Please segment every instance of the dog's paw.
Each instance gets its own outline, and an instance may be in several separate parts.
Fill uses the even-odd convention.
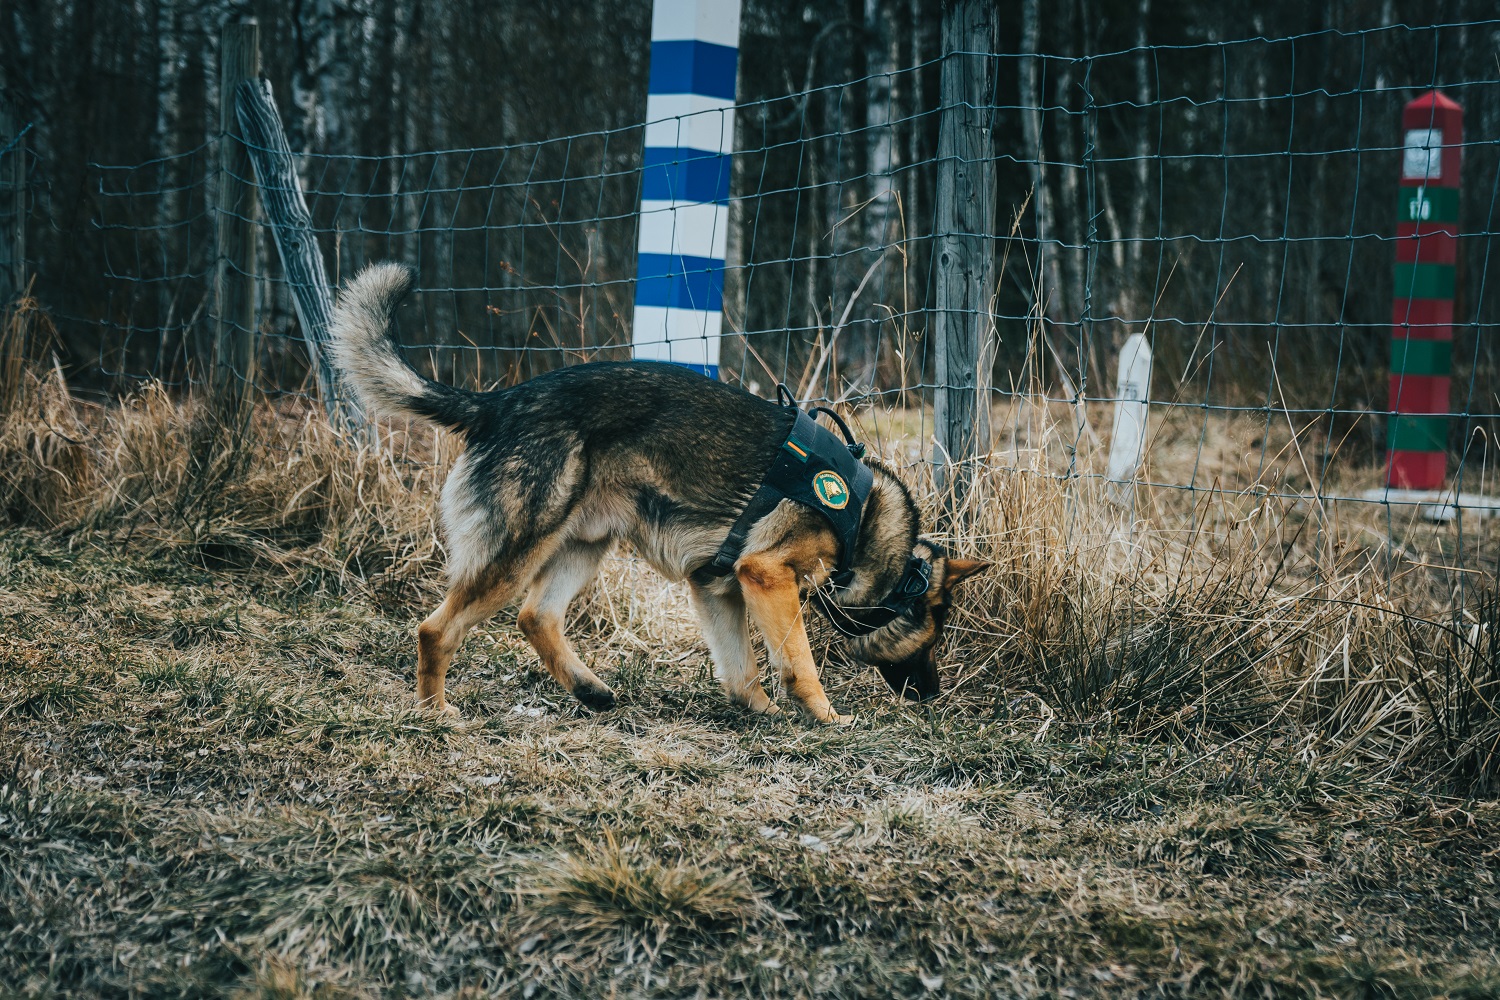
[[[616,705],[616,696],[610,688],[601,684],[578,683],[574,686],[573,693],[579,702],[592,711],[597,712],[604,712],[612,710]]]
[[[429,713],[435,717],[449,721],[457,720],[460,716],[459,709],[454,705],[445,701],[440,705],[436,704],[431,701],[418,702],[418,710],[424,713]]]
[[[770,716],[775,716],[781,714],[782,710],[765,692],[757,682],[743,690],[726,689],[726,693],[731,703],[737,705],[754,714]]]
[[[827,725],[844,727],[852,724],[855,720],[855,715],[844,715],[830,711],[827,717],[819,720]]]

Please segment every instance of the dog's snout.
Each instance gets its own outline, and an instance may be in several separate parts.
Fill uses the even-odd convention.
[[[935,661],[928,655],[921,654],[896,664],[878,665],[880,673],[892,691],[911,701],[924,702],[936,698],[940,692],[941,687]]]

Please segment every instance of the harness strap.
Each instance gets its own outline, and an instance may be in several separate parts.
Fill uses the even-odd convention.
[[[764,517],[771,513],[783,498],[779,492],[762,483],[734,524],[712,560],[695,570],[690,576],[697,582],[705,584],[713,580],[730,574],[742,551],[750,530]]]
[[[691,574],[701,584],[729,574],[741,554],[750,530],[785,498],[817,511],[827,519],[839,542],[838,565],[832,578],[836,585],[846,585],[853,575],[852,565],[864,504],[873,486],[873,472],[855,457],[861,446],[841,443],[831,432],[820,426],[812,414],[798,410],[793,425],[757,490],[734,523],[712,560]],[[840,419],[841,430],[848,432]]]
[[[731,574],[753,527],[787,498],[817,511],[827,519],[839,542],[838,564],[825,585],[813,590],[814,601],[833,626],[846,637],[863,637],[889,624],[906,613],[930,587],[931,566],[922,558],[911,556],[901,578],[878,606],[857,608],[841,606],[834,599],[834,590],[847,586],[853,578],[852,564],[864,505],[873,485],[873,473],[861,460],[865,446],[856,442],[847,424],[833,410],[817,406],[810,412],[798,411],[792,427],[766,474],[712,559],[690,575],[700,586]],[[818,424],[814,415],[828,412],[844,435],[844,444]],[[789,406],[795,405],[784,385],[778,385],[778,397]]]

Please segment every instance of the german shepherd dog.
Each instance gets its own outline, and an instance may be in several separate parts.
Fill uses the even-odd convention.
[[[432,381],[405,362],[392,331],[393,313],[411,284],[411,271],[397,264],[377,264],[364,269],[344,289],[332,318],[333,359],[371,412],[426,419],[463,435],[467,446],[442,489],[440,508],[449,557],[446,600],[418,628],[417,696],[422,706],[456,715],[445,699],[445,674],[467,630],[523,596],[517,624],[553,677],[587,707],[600,712],[615,706],[614,692],[578,657],[563,632],[566,610],[618,539],[670,580],[690,580],[691,596],[720,681],[729,698],[759,714],[780,711],[761,686],[746,617],[755,622],[786,687],[817,720],[837,724],[852,720],[834,711],[821,685],[802,617],[802,593],[824,586],[840,549],[827,519],[807,506],[784,500],[751,528],[732,571],[708,580],[693,572],[712,560],[789,434],[797,412],[669,362],[591,363],[556,370],[507,389],[475,393]],[[988,564],[949,557],[939,545],[919,535],[918,512],[909,492],[889,468],[866,458],[874,479],[862,512],[849,581],[830,598],[851,612],[880,603],[916,559],[925,560],[926,591],[890,622],[846,643],[849,654],[878,668],[893,690],[910,698],[930,699],[939,692],[936,658],[954,586]]]

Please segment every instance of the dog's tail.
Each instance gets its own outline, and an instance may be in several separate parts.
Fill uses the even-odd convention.
[[[400,415],[420,417],[459,431],[472,425],[480,394],[439,383],[420,375],[402,356],[392,328],[393,314],[412,284],[413,272],[402,264],[380,263],[365,267],[346,285],[334,308],[330,330],[333,363],[353,385],[364,406],[373,413],[389,416]]]

